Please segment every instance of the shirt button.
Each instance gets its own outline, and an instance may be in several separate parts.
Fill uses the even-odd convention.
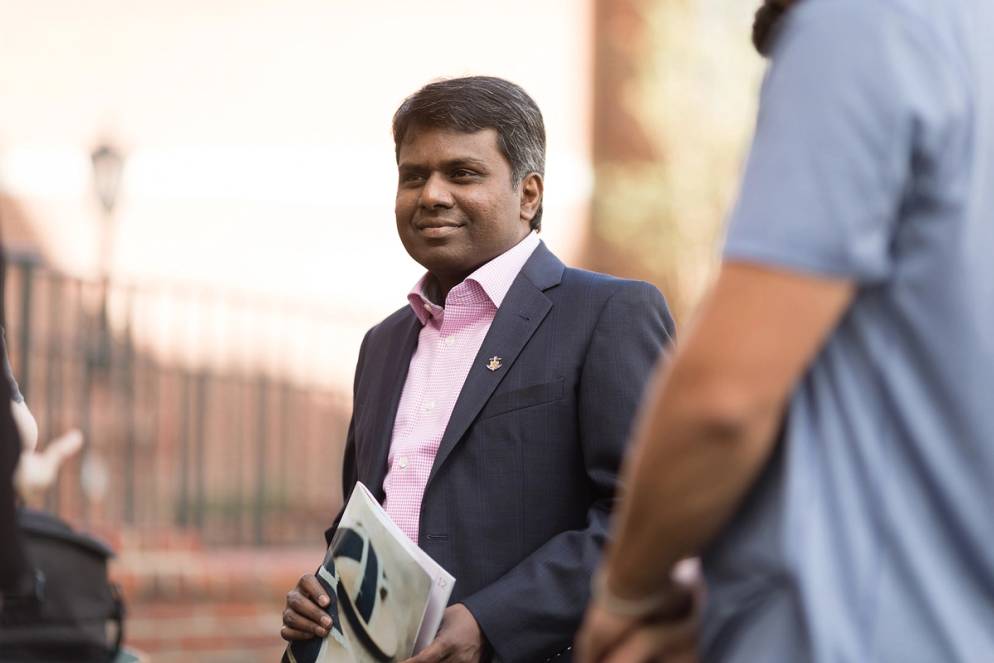
[[[444,342],[445,346],[450,347],[455,343],[455,337],[453,336],[449,336],[445,338]]]
[[[405,469],[406,468],[408,464],[408,460],[406,457],[402,456],[398,459],[398,464],[401,469]]]

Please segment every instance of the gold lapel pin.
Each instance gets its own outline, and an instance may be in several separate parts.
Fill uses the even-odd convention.
[[[502,365],[502,360],[499,356],[495,356],[490,359],[488,364],[486,366],[489,370],[493,372],[498,370]]]

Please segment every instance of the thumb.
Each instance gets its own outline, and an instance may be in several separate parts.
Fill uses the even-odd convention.
[[[448,652],[448,646],[445,642],[437,638],[423,650],[404,663],[437,663],[443,660]]]
[[[59,437],[49,443],[44,451],[39,454],[43,457],[46,464],[51,466],[56,471],[64,461],[78,453],[82,446],[84,441],[82,433],[78,429],[73,429]]]

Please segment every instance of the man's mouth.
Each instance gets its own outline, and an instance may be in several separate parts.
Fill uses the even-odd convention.
[[[443,238],[453,234],[463,227],[463,224],[454,222],[439,220],[422,220],[414,223],[415,228],[421,236],[432,239]]]

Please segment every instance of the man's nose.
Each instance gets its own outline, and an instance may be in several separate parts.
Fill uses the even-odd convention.
[[[427,179],[421,190],[419,202],[422,207],[428,209],[440,207],[447,208],[453,206],[453,200],[447,184],[442,176],[436,173],[432,173]]]

